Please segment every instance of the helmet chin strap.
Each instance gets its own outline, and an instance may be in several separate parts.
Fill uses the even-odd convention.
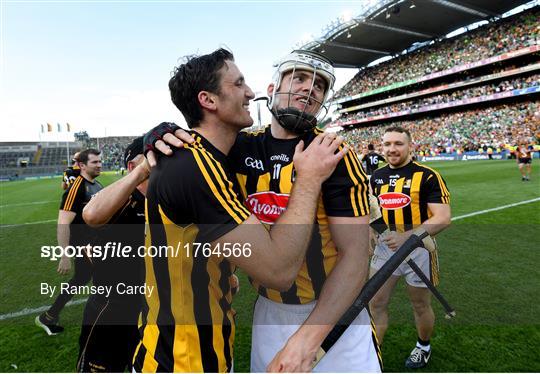
[[[270,99],[266,97],[259,97],[253,101],[266,100],[267,102],[267,107],[272,115],[283,128],[295,134],[300,135],[307,133],[317,126],[317,117],[293,107],[282,108],[275,110],[270,106]]]
[[[306,133],[312,130],[317,124],[317,119],[312,115],[293,107],[278,109],[277,111],[271,110],[272,113],[277,120],[280,125],[287,130],[299,135]]]

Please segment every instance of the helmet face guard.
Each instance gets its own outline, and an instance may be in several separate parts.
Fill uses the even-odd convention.
[[[281,126],[290,131],[297,134],[303,134],[313,129],[328,113],[328,107],[324,104],[332,91],[335,80],[334,70],[331,62],[323,56],[310,51],[296,50],[287,56],[274,66],[278,67],[273,78],[274,90],[271,98],[268,102],[268,108]],[[311,86],[308,93],[296,93],[292,92],[292,78],[288,87],[281,87],[282,79],[285,74],[290,72],[293,76],[296,71],[308,72],[312,73]],[[316,76],[324,79],[326,83],[326,89],[321,102],[312,96]],[[306,99],[306,104],[302,110],[296,108],[292,105],[292,101],[301,98]],[[307,112],[308,102],[314,103],[319,106],[317,113],[312,114]],[[282,104],[281,100],[286,100],[286,105],[281,105],[281,108],[277,108],[278,104]]]

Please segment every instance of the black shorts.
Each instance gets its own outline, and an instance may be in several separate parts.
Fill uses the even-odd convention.
[[[532,164],[532,158],[519,158],[519,159],[518,163],[521,164]]]
[[[104,298],[91,296],[87,302],[84,312],[79,343],[80,348],[77,368],[77,372],[117,372],[132,371],[132,361],[135,349],[141,339],[137,325],[136,318],[132,317],[128,320],[119,320],[118,315],[135,315],[131,307],[127,311],[125,303],[120,305]]]

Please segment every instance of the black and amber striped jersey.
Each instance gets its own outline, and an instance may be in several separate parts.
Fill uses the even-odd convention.
[[[515,152],[516,157],[519,159],[531,159],[532,157],[533,151],[533,147],[531,146],[526,147],[524,146],[517,146]]]
[[[288,291],[282,292],[266,288],[255,282],[251,281],[258,293],[274,301],[289,304],[303,304],[317,299],[327,276],[333,268],[337,259],[337,249],[331,238],[328,223],[328,216],[341,217],[355,217],[369,214],[368,191],[367,178],[355,153],[349,151],[329,179],[322,184],[322,192],[317,211],[316,224],[306,256],[296,280]],[[295,177],[293,158],[295,148],[300,140],[304,140],[305,148],[322,131],[316,130],[293,139],[277,139],[272,136],[270,125],[260,132],[250,133],[244,132],[240,133],[229,155],[248,209],[262,222],[272,224],[286,209]]]
[[[142,340],[135,353],[134,367],[137,372],[223,372],[231,370],[234,335],[233,311],[231,307],[232,297],[229,279],[233,271],[233,266],[225,257],[212,254],[205,255],[200,248],[206,243],[212,242],[244,222],[250,214],[240,201],[234,175],[230,173],[226,156],[196,132],[192,132],[196,142],[174,151],[172,157],[163,157],[152,171],[147,192],[146,215],[148,226],[146,232],[146,246],[156,248],[169,246],[174,249],[168,256],[145,257],[146,287],[153,286],[158,290],[151,295],[146,295],[148,310],[143,319],[147,321],[143,327]]]
[[[408,231],[418,226],[432,216],[428,208],[428,203],[450,204],[450,194],[445,182],[438,172],[424,165],[412,161],[400,168],[394,169],[387,165],[375,171],[371,177],[370,181],[373,193],[377,197],[383,218],[391,231]]]
[[[80,168],[77,166],[71,166],[67,168],[66,168],[63,173],[63,180],[66,186],[68,187],[72,185],[80,174]]]
[[[92,238],[94,230],[93,230],[87,225],[85,223],[82,217],[82,212],[85,206],[90,200],[94,194],[98,193],[103,187],[99,182],[95,180],[91,182],[86,179],[81,175],[79,175],[68,189],[64,191],[60,206],[60,210],[69,211],[76,214],[70,226],[70,245],[87,244]]]
[[[68,189],[64,191],[60,207],[60,210],[70,211],[77,214],[73,223],[77,224],[79,223],[83,223],[82,214],[84,207],[90,200],[94,194],[98,193],[103,187],[96,179],[92,182],[89,181],[81,175],[79,175]]]

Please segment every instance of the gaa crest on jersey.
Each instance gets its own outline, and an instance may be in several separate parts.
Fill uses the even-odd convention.
[[[384,193],[378,196],[379,202],[380,207],[384,209],[391,210],[395,210],[403,208],[407,206],[411,203],[411,198],[407,195],[402,193],[396,192],[387,192],[389,193]]]
[[[245,199],[245,204],[250,212],[254,214],[261,222],[268,224],[273,224],[286,209],[289,198],[289,194],[281,194],[269,191],[251,194]]]
[[[254,157],[248,157],[244,161],[246,166],[263,171],[264,171],[264,168],[263,163],[261,160],[253,158]]]

